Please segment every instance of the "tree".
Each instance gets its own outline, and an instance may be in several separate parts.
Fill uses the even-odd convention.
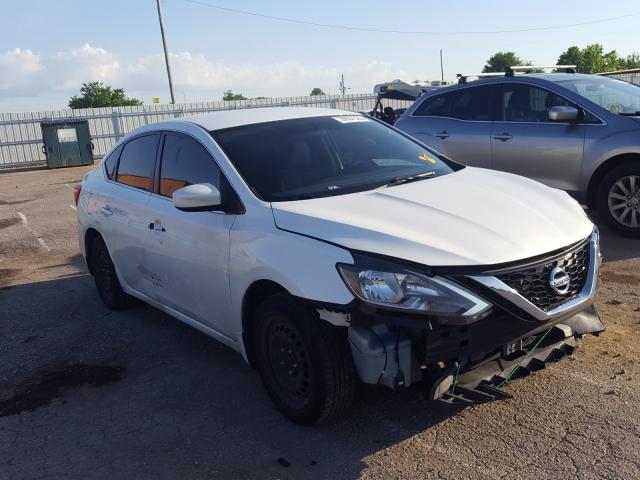
[[[583,73],[594,73],[610,71],[618,69],[618,55],[615,50],[605,54],[604,51],[603,46],[599,44],[592,44],[584,48],[581,52],[581,61],[578,66],[578,70]]]
[[[571,46],[564,52],[560,55],[556,63],[558,65],[578,65],[581,61],[581,51],[579,47],[575,46]]]
[[[71,97],[68,104],[71,109],[108,107],[127,106],[135,106],[142,105],[142,101],[134,98],[127,98],[123,89],[121,88],[112,89],[111,86],[105,85],[101,82],[93,81],[94,82],[84,83],[80,89],[81,95],[75,95]]]
[[[504,73],[508,67],[518,65],[522,65],[523,61],[513,52],[498,52],[491,56],[483,68],[482,73],[496,72],[500,72]],[[530,65],[530,62],[525,63]]]
[[[321,89],[317,87],[314,87],[310,93],[311,96],[324,95],[322,96],[326,95],[324,91]]]
[[[621,62],[624,69],[635,69],[640,68],[640,56],[637,52],[633,52],[632,54],[628,56]]]
[[[621,58],[615,50],[605,53],[602,44],[591,44],[582,49],[576,46],[571,47],[561,54],[558,60],[558,64],[569,64],[576,65],[578,71],[582,73],[595,73],[611,71],[623,68],[634,68],[627,65],[634,65],[634,61],[640,61],[640,57],[636,54],[631,55],[625,59]]]
[[[223,93],[223,97],[222,100],[225,101],[243,100],[247,100],[249,98],[245,97],[242,93],[235,93],[231,90],[228,90]]]

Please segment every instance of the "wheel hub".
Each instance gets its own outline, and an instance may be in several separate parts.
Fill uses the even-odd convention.
[[[611,215],[620,223],[625,226],[636,228],[640,227],[640,176],[634,175],[630,175],[621,178],[612,185],[609,191],[608,198],[608,205]]]
[[[308,353],[297,331],[286,324],[278,324],[272,330],[269,342],[269,352],[271,367],[277,382],[281,387],[283,392],[292,400],[303,403],[310,395],[310,373]]]

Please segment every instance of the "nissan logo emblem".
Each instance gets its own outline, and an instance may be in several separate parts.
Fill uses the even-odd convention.
[[[549,285],[557,294],[564,295],[568,293],[570,286],[570,278],[568,274],[560,267],[555,267],[551,272],[549,278]]]

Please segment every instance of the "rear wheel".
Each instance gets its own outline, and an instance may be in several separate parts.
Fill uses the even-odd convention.
[[[597,207],[599,215],[609,226],[621,234],[635,238],[640,238],[640,162],[622,164],[608,172],[601,181],[597,193]]]
[[[300,305],[290,295],[278,294],[265,300],[258,308],[255,320],[254,337],[257,366],[268,393],[279,410],[289,419],[299,424],[309,425],[335,417],[346,411],[353,401],[357,386],[357,377],[345,335],[337,328],[322,320],[310,310]]]
[[[96,237],[91,244],[91,255],[92,269],[97,290],[103,302],[108,308],[117,310],[126,308],[133,302],[133,298],[122,290],[112,261],[107,248],[102,238]]]

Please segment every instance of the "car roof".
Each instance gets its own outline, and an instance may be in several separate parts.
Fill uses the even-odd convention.
[[[563,81],[574,79],[579,79],[608,78],[592,74],[566,73],[529,73],[525,74],[519,74],[512,76],[494,76],[450,85],[437,88],[428,92],[424,93],[416,103],[421,103],[421,100],[442,94],[462,89],[476,87],[476,86],[518,82],[530,82],[544,85],[544,81],[550,81],[554,83],[559,83]]]
[[[336,109],[309,107],[265,107],[261,108],[248,108],[218,111],[199,115],[181,117],[180,119],[171,120],[171,122],[187,122],[196,124],[209,131],[265,122],[314,117],[346,115],[360,115],[359,113]],[[163,121],[154,125],[161,128]]]
[[[569,73],[541,73],[537,74],[533,73],[532,74],[522,75],[517,76],[520,77],[530,77],[537,78],[554,82],[560,82],[568,80],[583,79],[603,78],[604,77],[591,74]]]
[[[446,87],[442,87],[428,93],[430,94],[452,89],[468,87],[476,85],[487,84],[525,81],[533,79],[555,82],[560,82],[568,80],[580,79],[607,78],[591,74],[569,73],[528,73],[526,74],[519,74],[512,76],[493,76],[456,84]]]

